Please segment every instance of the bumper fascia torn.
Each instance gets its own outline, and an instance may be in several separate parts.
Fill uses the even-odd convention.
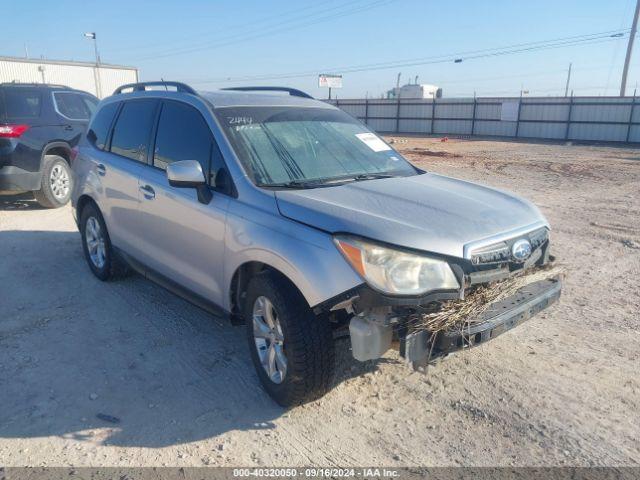
[[[515,294],[492,304],[476,319],[467,320],[464,327],[459,330],[442,331],[434,334],[426,330],[415,331],[407,334],[400,351],[410,365],[416,368],[426,365],[430,359],[440,357],[490,340],[526,321],[558,300],[561,294],[562,280],[560,276],[527,284],[517,290]]]

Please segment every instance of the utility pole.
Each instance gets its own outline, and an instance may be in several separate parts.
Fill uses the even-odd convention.
[[[95,72],[96,96],[100,99],[102,96],[101,87],[100,70],[99,72],[100,66],[100,59],[97,46],[96,32],[90,32],[84,34],[85,37],[93,40],[94,46],[95,59],[96,63]]]
[[[630,33],[628,43],[623,71],[621,84],[620,91],[620,96],[623,97],[625,96],[626,87],[628,71],[630,61],[635,37],[637,28],[638,19],[640,12],[640,0],[637,0],[636,5],[634,16]]]
[[[569,65],[566,83],[564,96],[567,97],[570,83],[571,73],[572,67],[572,63],[569,64]]]

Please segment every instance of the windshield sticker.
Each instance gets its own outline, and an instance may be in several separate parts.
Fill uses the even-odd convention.
[[[362,133],[354,135],[364,143],[372,150],[376,152],[388,151],[392,149],[378,137],[372,133]]]

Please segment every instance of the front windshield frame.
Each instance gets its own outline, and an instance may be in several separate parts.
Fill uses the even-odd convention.
[[[244,171],[253,184],[261,188],[275,189],[284,188],[313,188],[338,185],[349,182],[396,176],[413,176],[424,172],[415,167],[390,145],[360,121],[340,110],[323,107],[305,107],[280,105],[272,106],[254,105],[256,106],[237,106],[219,107],[214,110],[217,122]],[[338,175],[314,177],[303,176],[291,177],[277,181],[265,181],[256,174],[256,166],[253,162],[257,154],[254,147],[253,160],[247,150],[247,138],[242,138],[243,144],[239,142],[238,128],[255,128],[260,125],[260,132],[268,135],[264,131],[264,123],[270,124],[304,122],[312,126],[314,121],[325,122],[331,119],[331,124],[344,125],[357,130],[358,135],[367,135],[368,140],[372,140],[384,152],[397,163],[398,168],[385,170],[367,170],[365,167],[362,171],[342,172]],[[273,146],[281,164],[283,159]],[[317,145],[322,144],[315,139]]]

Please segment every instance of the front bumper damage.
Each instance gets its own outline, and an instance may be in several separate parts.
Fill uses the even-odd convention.
[[[492,304],[477,318],[467,319],[463,328],[438,332],[434,334],[426,330],[421,330],[408,333],[401,345],[400,353],[412,366],[417,367],[426,365],[430,359],[447,355],[456,351],[474,346],[492,339],[526,321],[558,300],[561,294],[562,284],[561,278],[557,277],[531,283],[519,289],[513,295]]]
[[[430,308],[423,302],[413,308],[409,305],[376,306],[362,310],[353,317],[349,325],[353,356],[356,360],[364,361],[378,358],[393,346],[398,348],[402,357],[414,368],[424,366],[432,359],[488,341],[526,321],[559,299],[562,287],[562,280],[560,274],[549,278],[525,283],[506,298],[501,298],[485,306],[479,314],[470,316],[445,329],[433,331],[420,327],[420,318],[442,307],[445,302],[454,300],[450,297],[445,296],[438,302],[432,302]]]

